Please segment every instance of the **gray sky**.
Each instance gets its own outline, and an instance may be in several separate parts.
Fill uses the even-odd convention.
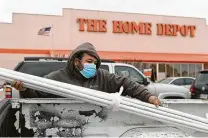
[[[89,9],[95,10],[112,11],[122,12],[139,13],[165,15],[181,16],[190,17],[197,17],[204,18],[208,19],[208,0],[0,0],[0,22],[12,22],[12,12],[23,13],[33,13],[44,14],[61,15],[62,11],[62,8],[68,8]]]

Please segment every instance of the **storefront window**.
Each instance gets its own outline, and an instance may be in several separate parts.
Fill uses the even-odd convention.
[[[186,77],[188,76],[189,67],[188,64],[181,64],[181,76]]]
[[[173,77],[173,64],[166,64],[166,68],[167,74],[166,72],[167,76],[168,77]]]
[[[189,64],[189,77],[195,77],[195,64]]]
[[[150,69],[151,64],[149,63],[143,63],[142,65],[143,69]]]
[[[158,80],[168,77],[181,77],[179,76],[186,77],[197,77],[199,71],[202,70],[202,64],[179,64],[163,63],[159,63],[158,66],[159,70],[157,70],[157,63],[145,62],[132,62],[126,61],[125,63],[133,65],[141,71],[143,72],[145,68],[146,69],[153,69],[155,79]]]
[[[159,72],[165,72],[165,64],[159,64]]]
[[[199,71],[203,70],[202,69],[202,65],[200,64],[196,64],[195,73],[196,76],[194,77],[197,77],[199,73]]]
[[[140,62],[130,62],[127,64],[130,64],[134,66],[141,71],[142,71],[142,63]]]
[[[174,64],[174,77],[180,77],[181,75],[180,68],[180,64]]]
[[[133,64],[137,69],[141,70],[142,68],[142,63],[140,62],[134,62]]]

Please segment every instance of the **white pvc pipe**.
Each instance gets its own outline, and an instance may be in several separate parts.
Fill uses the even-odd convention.
[[[25,85],[27,88],[27,84],[28,85],[30,89],[31,85],[28,84],[34,84],[35,84],[35,88],[37,87],[41,88],[42,86],[44,91],[45,91],[44,88],[51,89],[55,90],[54,91],[50,91],[51,93],[56,95],[60,95],[61,94],[56,92],[59,91],[60,91],[66,95],[63,96],[70,97],[77,97],[75,98],[81,100],[80,98],[81,96],[82,100],[86,98],[86,99],[90,99],[96,101],[96,104],[100,105],[104,105],[101,103],[105,103],[105,105],[110,105],[113,103],[111,102],[103,99],[99,99],[95,97],[93,97],[88,95],[73,91],[64,89],[64,88],[59,87],[51,85],[47,85],[46,83],[42,83],[38,81],[33,81],[32,79],[28,79],[23,77],[17,76],[12,76],[11,74],[7,74],[7,75],[4,73],[0,72],[0,76],[4,76],[0,78],[6,81],[10,81],[11,83],[11,79],[14,78],[14,80],[18,80],[22,81]],[[8,80],[5,78],[9,78]],[[33,86],[32,90],[34,88]]]
[[[169,113],[164,113],[166,112],[159,111],[156,109],[150,109],[147,107],[143,106],[143,107],[138,104],[137,106],[130,104],[132,103],[128,103],[125,101],[123,101],[120,103],[131,107],[132,105],[135,108],[144,110],[144,111],[146,110],[150,112],[158,113],[159,114],[171,117],[178,119],[180,119],[184,121],[190,121],[188,122],[199,123],[197,122],[192,122],[194,121],[186,118],[183,118],[179,116],[179,118],[177,115],[173,115]],[[90,97],[90,98],[86,96],[83,97],[85,98],[79,97],[81,96],[77,97],[73,95],[70,95],[70,97],[81,100],[95,104],[99,104],[101,106],[105,106],[105,107],[110,105],[111,104],[107,102],[102,99],[95,99],[94,97]],[[49,91],[54,94],[59,94],[60,96],[60,93],[58,93],[52,89],[54,88],[50,86],[48,86],[41,84],[39,82],[29,81],[32,83],[38,83],[40,84],[35,84],[37,85],[33,86],[32,85],[28,83],[24,83],[25,85],[26,86],[30,88],[35,89],[42,91],[49,92]],[[69,97],[69,94],[62,90],[59,90],[62,92],[62,96]],[[204,124],[199,122],[200,125],[204,125]],[[40,86],[44,87],[45,88],[40,88]],[[71,92],[69,89],[67,92]],[[18,78],[21,79],[22,81],[22,78]],[[13,80],[9,81],[12,82],[12,81]],[[101,104],[104,103],[106,104]]]
[[[51,88],[50,86],[49,89]],[[85,99],[85,101],[86,101],[86,100]],[[152,113],[151,114],[152,116]],[[164,120],[163,119],[163,121],[164,121]],[[200,127],[200,129],[201,129],[201,128]]]
[[[137,115],[140,114],[141,116],[141,113],[144,117],[148,117],[147,116],[152,119],[155,118],[157,118],[157,120],[166,121],[164,122],[172,123],[176,123],[181,126],[184,126],[185,123],[186,127],[191,128],[194,126],[194,129],[201,130],[199,131],[204,131],[204,127],[205,128],[205,132],[207,132],[208,128],[207,130],[205,126],[202,126],[197,124],[189,123],[188,121],[188,125],[187,127],[187,122],[186,122],[169,117],[164,117],[166,116],[156,114],[152,114],[152,112],[145,111],[140,109],[134,109],[134,107],[130,107],[123,105],[121,105],[121,111],[124,111],[131,112]],[[53,90],[48,89],[51,87],[46,86],[48,87],[44,88],[39,87],[39,90],[44,91],[44,90],[47,91],[52,92]],[[26,85],[32,87],[30,88],[34,88],[33,86],[26,83]],[[101,104],[96,102],[95,102],[95,104]],[[83,100],[85,101],[87,100],[85,99]],[[62,90],[59,91],[63,92]],[[89,102],[88,99],[87,102]],[[84,99],[80,99],[82,100]],[[92,102],[91,100],[90,102]],[[36,86],[35,87],[36,89]]]
[[[56,92],[55,94],[57,94]],[[143,109],[145,109],[144,107]],[[40,84],[39,83],[39,85],[40,85]],[[85,96],[85,98],[86,98],[86,97]],[[101,99],[101,101],[102,101],[102,100]],[[88,100],[88,102],[89,102],[89,101]],[[147,108],[146,109],[147,111]]]
[[[37,77],[32,75],[29,75],[27,74],[14,71],[2,68],[0,68],[0,72],[1,70],[5,72],[6,72],[20,76],[23,76],[27,78],[39,81],[44,83],[47,82],[47,84],[51,84],[57,86],[71,90],[79,92],[83,94],[86,94],[86,91],[88,95],[92,95],[91,96],[100,98],[101,97],[106,100],[112,101],[113,100],[109,98],[109,95],[110,94],[99,91],[98,93],[98,91],[73,85],[72,84],[68,84],[51,80],[44,78]],[[169,109],[162,107],[158,107],[157,110],[161,110],[161,111],[177,115],[178,116],[185,117],[199,122],[206,123],[208,124],[208,120],[201,117],[196,116],[185,113],[171,109]],[[153,105],[139,101],[140,100],[129,99],[131,98],[122,97],[122,100],[127,102],[130,103],[134,104],[135,106],[139,104],[140,105],[151,108],[155,109],[156,107]]]
[[[158,114],[165,116],[166,116],[177,119],[184,121],[186,121],[192,123],[198,124],[202,126],[208,126],[207,124],[201,122],[195,121],[197,120],[192,120],[188,118],[183,117],[173,114],[166,112],[161,111],[156,108],[155,109],[146,107],[145,106],[137,105],[132,105],[132,104],[125,101],[122,101],[121,104],[129,107],[133,107],[133,108],[141,110],[150,112]]]
[[[14,74],[12,75],[24,77],[30,79],[44,83],[45,83],[57,86],[63,88],[65,88],[70,90],[77,91],[81,93],[86,93],[86,92],[91,95],[95,97],[100,97],[102,95],[104,99],[109,99],[109,95],[106,95],[107,93],[100,91],[99,91],[100,93],[96,90],[91,89],[78,86],[66,83],[53,80],[45,78],[39,77],[32,75],[19,72],[10,70],[9,69],[1,68],[0,67],[0,71],[9,73],[10,74]]]
[[[49,87],[43,87],[43,86],[41,87],[37,85],[32,84],[25,82],[24,81],[24,85],[28,88],[34,89],[40,91],[47,92],[45,93],[52,92],[50,93],[55,94],[65,97],[69,97],[77,99],[83,101],[89,102],[95,104],[100,104],[100,106],[104,106],[104,107],[108,105],[106,104],[100,103],[100,101],[96,100],[98,101],[93,101],[90,97],[90,100],[88,97],[84,97],[83,99],[83,97],[79,97],[72,95],[69,96],[69,93],[66,93],[63,91],[58,90],[62,93],[58,93],[57,90],[49,89],[47,88]],[[1,76],[0,74],[0,79],[10,82],[11,82],[15,81],[9,78],[9,79],[6,78],[5,80],[5,77],[1,77]],[[71,91],[69,90],[68,90],[69,92]]]
[[[129,107],[130,106],[134,106],[135,108],[138,104],[144,106],[142,107],[147,107],[152,109],[156,109],[155,108],[159,111],[160,111],[173,114],[179,116],[189,118],[189,119],[197,121],[208,124],[208,120],[204,118],[197,116],[186,113],[179,111],[168,108],[162,107],[158,106],[160,107],[155,107],[154,105],[143,103],[145,102],[141,102],[137,100],[124,97],[122,97],[122,100],[128,103],[130,103]],[[129,104],[124,103],[127,105]]]

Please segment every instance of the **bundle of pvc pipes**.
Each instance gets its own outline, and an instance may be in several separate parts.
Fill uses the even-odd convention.
[[[23,82],[25,87],[54,94],[59,95],[66,97],[70,97],[91,103],[109,108],[109,107],[113,107],[121,111],[134,114],[156,120],[181,126],[199,131],[208,133],[208,120],[204,118],[192,115],[171,109],[166,108],[162,107],[156,107],[153,105],[139,101],[134,99],[126,98],[116,94],[110,94],[90,89],[72,85],[52,80],[22,73],[2,68],[0,68],[0,79],[12,83],[15,79]]]

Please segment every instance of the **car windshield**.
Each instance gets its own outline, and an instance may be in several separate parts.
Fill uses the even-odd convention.
[[[159,83],[168,84],[174,79],[168,78],[164,79],[161,80],[157,82]]]
[[[204,73],[200,73],[196,80],[196,83],[203,83],[208,84],[208,72],[202,72]]]
[[[24,63],[17,71],[28,74],[37,76],[42,77],[52,72],[65,67],[66,66],[66,62],[24,62]]]

